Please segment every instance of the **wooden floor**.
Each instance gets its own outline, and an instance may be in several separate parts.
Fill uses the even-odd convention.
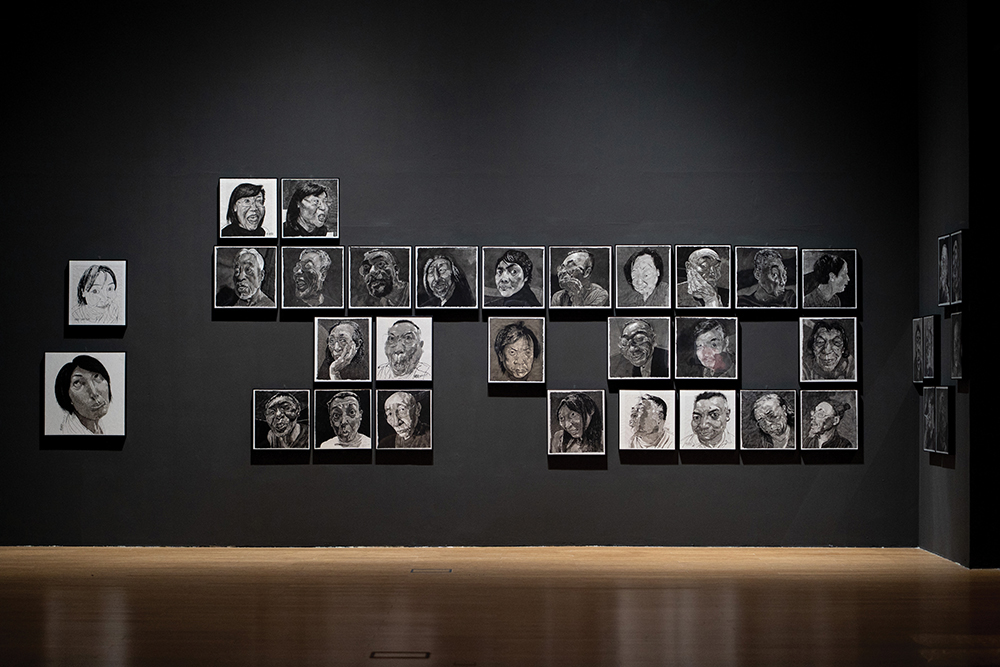
[[[1000,571],[971,571],[917,549],[606,548],[548,548],[167,549],[163,548],[0,548],[0,665],[347,665],[388,666],[587,665],[1000,665]]]

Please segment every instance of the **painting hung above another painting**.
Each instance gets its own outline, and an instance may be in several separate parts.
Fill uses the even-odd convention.
[[[734,317],[676,317],[675,322],[675,378],[680,379],[736,379],[738,375],[738,320]]]
[[[807,309],[852,309],[857,307],[857,251],[853,249],[802,249],[802,308]]]
[[[125,310],[126,302],[126,261],[90,260],[70,260],[69,265],[69,292],[68,325],[125,326],[126,322]]]
[[[669,308],[671,304],[671,261],[672,247],[668,245],[650,245],[646,246],[628,245],[616,245],[615,249],[616,281],[617,286],[616,301],[616,308]]]
[[[266,246],[249,247],[227,246],[215,246],[215,308],[266,308],[275,309],[277,272],[275,248]]]
[[[282,264],[282,309],[324,308],[339,309],[344,307],[344,249],[338,246],[294,247],[285,246],[281,248]]]
[[[219,189],[219,235],[223,240],[232,239],[237,240],[241,237],[277,239],[277,217],[276,212],[279,204],[277,194],[277,180],[272,178],[221,178]]]
[[[387,308],[410,309],[412,301],[410,281],[412,250],[409,246],[351,246],[349,250],[348,284],[349,288],[349,307],[354,308]]]
[[[568,247],[562,246],[550,246],[549,251],[549,275],[551,295],[549,301],[550,308],[609,308],[611,304],[610,300],[611,272],[611,246]]]
[[[498,246],[486,246],[482,248],[483,308],[544,308],[543,302],[546,292],[544,264],[545,248],[541,246],[520,247]]]
[[[314,380],[321,382],[367,382],[371,380],[371,318],[316,318],[314,322]]]
[[[435,247],[416,247],[416,268],[417,308],[475,309],[478,305],[479,251],[477,246],[435,246]]]
[[[670,346],[671,330],[669,317],[650,317],[640,318],[612,317],[608,320],[608,379],[615,379],[666,379],[670,379]]]
[[[676,245],[676,307],[680,309],[689,308],[726,309],[731,307],[731,245],[691,246]]]
[[[800,382],[853,382],[857,380],[857,335],[856,318],[828,318],[824,319],[800,318]]]
[[[282,207],[284,215],[284,222],[282,226],[282,238],[339,238],[339,179],[282,179]]]

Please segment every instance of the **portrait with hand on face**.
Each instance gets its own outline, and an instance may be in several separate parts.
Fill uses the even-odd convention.
[[[489,322],[489,337],[490,343],[489,360],[489,382],[545,382],[544,353],[544,318],[508,318],[490,317]]]
[[[282,264],[282,309],[311,308],[344,308],[343,284],[343,267],[344,249],[338,246],[294,247],[286,246],[281,248]]]
[[[478,306],[477,290],[478,280],[478,246],[416,247],[416,255],[417,279],[417,308],[474,308]]]
[[[315,390],[314,440],[316,449],[372,449],[371,390],[363,389],[349,389]]]
[[[378,390],[376,411],[378,416],[377,440],[377,449],[432,449],[431,430],[431,390],[410,391]]]
[[[802,390],[801,395],[801,449],[857,449],[859,445],[858,410],[857,390],[828,391]]]
[[[500,247],[484,246],[482,252],[483,282],[483,308],[544,308],[542,298],[544,294],[545,278],[543,269],[545,249],[541,246],[529,247]]]
[[[337,238],[339,234],[339,179],[282,179],[281,183],[284,214],[284,223],[282,227],[282,237],[318,237]]]
[[[807,309],[853,309],[857,306],[856,287],[857,250],[851,249],[803,249],[801,253],[802,267],[802,287],[803,299],[802,308]]]
[[[616,304],[617,308],[669,308],[671,304],[670,264],[672,251],[671,245],[640,246],[630,245],[615,245],[616,279],[617,283]]]
[[[623,390],[619,391],[619,449],[674,449],[675,392],[667,390],[650,391]]]
[[[781,308],[794,309],[798,305],[796,289],[797,267],[797,247],[756,247],[737,246],[735,250],[736,254],[736,268],[737,308]]]
[[[681,246],[676,246],[676,308],[700,308],[725,309],[731,307],[730,294],[730,275],[731,245],[697,246]]]
[[[371,318],[316,318],[314,322],[315,380],[320,381],[366,382],[371,380]]]
[[[728,450],[736,448],[735,426],[736,422],[736,390],[712,391],[681,390],[679,398],[679,427],[680,449]]]
[[[738,318],[705,318],[677,317],[675,321],[675,350],[676,364],[675,377],[679,379],[736,379],[738,375],[737,351],[738,345]]]
[[[367,308],[374,307],[403,309],[411,307],[410,271],[411,261],[411,248],[406,246],[383,246],[371,247],[351,246],[349,250],[349,306],[353,308]]]
[[[610,317],[608,321],[608,379],[636,378],[659,379],[670,379],[670,317],[629,318],[621,317]]]
[[[255,416],[253,449],[308,449],[310,445],[310,390],[276,390],[254,389],[253,394]]]
[[[607,246],[595,247],[569,247],[551,246],[549,250],[549,270],[551,290],[550,308],[585,308],[610,307],[611,259],[611,248]]]
[[[125,436],[125,353],[105,352],[67,353],[45,353],[44,429],[44,435],[98,435]]]
[[[275,247],[231,247],[215,246],[215,273],[216,295],[215,307],[220,308],[277,308],[274,299],[276,287]]]
[[[379,317],[376,324],[378,345],[376,379],[381,380],[417,380],[424,381],[432,379],[432,318],[424,317],[401,319]]]
[[[792,450],[796,449],[796,392],[792,390],[741,390],[741,442],[739,446],[743,449]]]
[[[243,179],[221,178],[220,183],[220,238],[248,237],[277,238],[277,183],[276,179]]]
[[[604,423],[604,390],[559,391],[549,390],[548,395],[549,408],[548,423],[548,431],[551,435],[548,454],[605,454]]]
[[[70,260],[69,265],[69,316],[68,325],[125,325],[125,295],[126,261],[84,261]]]
[[[853,382],[857,380],[856,368],[857,344],[856,318],[832,318],[822,319],[800,318],[800,382]]]

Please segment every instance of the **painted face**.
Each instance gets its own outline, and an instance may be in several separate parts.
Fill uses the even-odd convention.
[[[375,297],[385,297],[391,293],[397,277],[397,269],[394,261],[384,253],[377,253],[368,258],[369,266],[362,265],[362,275],[369,293]]]
[[[767,397],[760,401],[754,406],[753,411],[754,418],[761,431],[770,436],[776,436],[785,433],[788,429],[788,424],[786,411],[781,405],[779,399],[772,397]]]
[[[725,354],[728,350],[728,341],[721,327],[716,327],[699,335],[695,341],[695,353],[701,364],[706,368],[713,370],[721,370],[725,368],[726,364]]]
[[[419,329],[413,324],[409,322],[400,322],[391,326],[388,332],[385,344],[385,351],[391,370],[395,376],[402,376],[412,373],[419,361],[423,345]]]
[[[525,281],[524,273],[522,268],[519,264],[512,262],[508,263],[501,260],[497,265],[495,280],[497,288],[503,297],[509,297],[516,293],[523,288]]]
[[[240,227],[249,230],[256,230],[260,225],[263,219],[265,213],[264,196],[262,191],[256,195],[251,197],[244,197],[237,200],[234,204],[233,209],[235,213]]]
[[[952,245],[951,265],[952,279],[952,285],[956,292],[955,298],[959,298],[961,271],[961,263],[960,246],[959,242],[956,238]]]
[[[645,254],[640,256],[632,263],[630,275],[632,282],[632,286],[635,291],[645,295],[650,293],[655,289],[660,277],[660,272],[656,267],[654,261],[651,256]]]
[[[344,351],[353,341],[354,328],[350,324],[342,323],[334,327],[330,332],[328,336],[327,346],[331,354],[334,359],[339,359],[342,355]]]
[[[325,279],[325,273],[319,267],[316,255],[310,253],[301,256],[299,260],[295,265],[292,273],[296,294],[300,298],[307,298],[317,296],[322,290]]]
[[[631,322],[623,330],[618,344],[622,356],[635,367],[643,367],[652,355],[655,341],[653,333],[642,322]]]
[[[787,281],[787,272],[782,262],[775,258],[766,265],[762,267],[758,280],[761,287],[768,295],[775,297],[779,297],[783,295]]]
[[[519,379],[527,376],[532,367],[534,358],[534,350],[532,341],[525,336],[503,347],[504,365],[508,373],[514,377]]]
[[[385,413],[388,424],[396,431],[398,436],[404,440],[410,439],[416,426],[416,420],[419,413],[419,406],[411,395],[403,392],[397,392],[387,399],[385,405]]]
[[[653,433],[659,430],[664,422],[664,418],[659,407],[651,401],[647,399],[642,399],[631,410],[630,414],[629,425],[634,433],[646,435]]]
[[[292,400],[288,397],[279,395],[267,403],[265,410],[265,419],[274,434],[281,437],[286,436],[291,433],[296,423],[300,410],[299,406]]]
[[[347,443],[353,440],[357,435],[362,417],[362,413],[358,401],[352,397],[347,397],[334,400],[329,404],[329,414],[330,422],[340,442]]]
[[[81,418],[96,421],[103,417],[108,412],[110,401],[110,390],[107,382],[103,376],[99,373],[76,367],[71,375],[68,394],[74,410]]]
[[[809,435],[815,436],[821,433],[832,430],[840,422],[833,407],[828,402],[820,402],[813,410],[810,417],[810,422]]]
[[[842,360],[845,349],[845,343],[840,333],[832,329],[820,329],[814,337],[812,348],[818,366],[825,372],[832,372]]]
[[[307,196],[300,201],[298,222],[305,228],[310,230],[325,225],[330,204],[326,192]]]
[[[558,420],[561,428],[570,435],[573,439],[580,439],[589,423],[589,420],[585,420],[583,415],[572,410],[567,406],[563,405],[558,411]]]
[[[710,254],[705,254],[687,262],[687,267],[696,271],[707,281],[714,284],[721,274],[720,266],[721,262],[714,256]]]
[[[234,286],[240,299],[247,300],[257,293],[259,289],[261,281],[260,271],[254,256],[245,253],[237,258],[234,268]]]
[[[847,264],[846,261],[840,271],[835,275],[831,273],[829,283],[833,289],[833,293],[835,294],[843,292],[850,281]]]
[[[571,253],[566,257],[557,270],[557,277],[561,287],[566,289],[571,280],[581,281],[589,273],[587,264],[588,256],[584,253]]]
[[[434,260],[426,267],[425,274],[432,294],[439,299],[444,299],[448,297],[452,289],[454,279],[453,276],[452,263],[447,259],[442,257]]]
[[[96,276],[94,282],[83,294],[84,299],[88,306],[104,309],[109,307],[113,301],[116,295],[116,287],[113,279],[105,271],[99,271]]]
[[[724,436],[726,425],[729,421],[730,413],[726,399],[721,397],[713,397],[709,399],[703,399],[696,402],[692,412],[692,428],[701,444],[717,444]]]

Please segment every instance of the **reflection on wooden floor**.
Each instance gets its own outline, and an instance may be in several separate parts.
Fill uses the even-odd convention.
[[[449,665],[681,665],[935,665],[1000,664],[1000,571],[969,571],[924,551],[907,549],[573,548],[162,549],[158,548],[0,548],[0,664],[204,665]]]

